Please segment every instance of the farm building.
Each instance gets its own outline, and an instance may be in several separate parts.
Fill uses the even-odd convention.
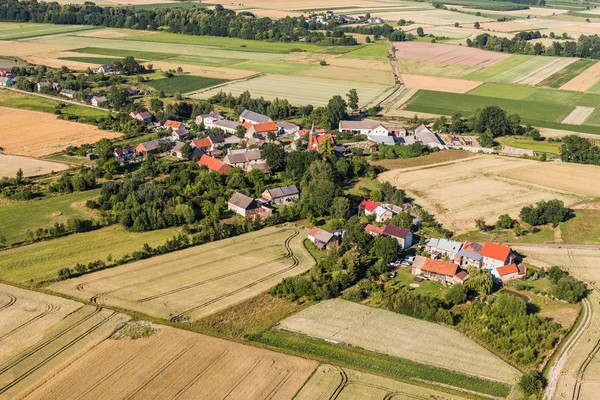
[[[60,91],[60,95],[70,99],[73,99],[76,93],[76,91],[74,90],[68,89],[64,89]]]
[[[321,250],[328,249],[335,244],[337,244],[338,236],[331,232],[321,229],[317,227],[313,227],[308,233],[308,239],[313,243]]]
[[[107,98],[105,96],[101,96],[97,97],[98,96],[93,96],[90,101],[90,103],[94,106],[98,107],[102,105],[106,105],[108,102]]]
[[[279,131],[278,133],[281,135],[290,135],[294,134],[300,130],[300,126],[294,123],[289,122],[285,121],[277,121],[276,125]]]
[[[236,123],[238,122],[227,120],[229,119],[219,119],[215,121],[212,123],[212,127],[220,129],[226,133],[234,135],[236,133],[237,127],[241,125],[242,124]]]
[[[259,113],[253,112],[246,109],[240,115],[239,120],[241,123],[260,124],[268,122],[273,122],[272,119],[265,115],[263,115]]]
[[[508,265],[504,266],[491,270],[491,273],[494,280],[498,282],[504,283],[513,279],[517,279],[525,275],[526,271],[526,266],[518,265],[513,263]]]
[[[286,204],[299,199],[299,191],[295,184],[287,186],[270,189],[265,190],[262,194],[262,198],[269,202],[273,204]]]
[[[521,156],[536,157],[539,155],[536,151],[532,150],[518,148],[506,146],[504,146],[500,152],[500,154],[510,156],[523,157]]]
[[[60,83],[51,83],[47,81],[43,82],[40,82],[36,84],[36,91],[39,92],[43,90],[43,89],[47,89],[56,90],[60,87]]]
[[[447,257],[452,260],[456,257],[457,253],[461,250],[462,246],[461,242],[454,241],[442,238],[431,238],[426,244],[426,250],[429,254],[434,255],[438,257]]]
[[[185,145],[185,143],[180,141],[176,141],[174,146],[169,150],[169,154],[173,157],[180,159],[184,158],[183,153],[183,149]]]
[[[145,156],[148,154],[158,152],[160,144],[158,140],[154,140],[150,141],[141,143],[136,146],[136,152]]]
[[[131,160],[134,156],[134,150],[129,147],[123,147],[125,148],[115,149],[114,152],[114,156],[116,161],[119,162],[125,162]]]
[[[246,135],[245,133],[246,138],[256,138],[263,139],[267,138],[269,133],[273,133],[278,134],[278,128],[274,122],[270,121],[268,122],[260,123],[256,124],[252,124],[248,122],[244,123],[244,127],[246,128]]]
[[[347,120],[343,120],[339,122],[339,132],[347,132],[371,136],[388,136],[389,132],[387,128],[379,121],[367,119],[364,119],[360,121]]]
[[[270,171],[268,165],[265,160],[261,158],[261,151],[258,149],[237,149],[235,150],[229,150],[223,161],[229,165],[242,168],[244,171],[248,172],[253,169],[258,169],[265,173],[269,173]]]
[[[238,192],[237,192],[228,200],[228,210],[235,212],[240,215],[245,216],[252,216],[257,215],[261,218],[266,218],[272,216],[272,210],[269,208],[262,205],[254,199],[243,194]]]
[[[148,111],[136,112],[138,111],[134,111],[129,114],[132,118],[137,120],[141,122],[146,125],[151,123],[152,121],[152,116]]]
[[[204,154],[197,163],[197,165],[202,166],[206,166],[209,170],[214,171],[222,175],[228,175],[231,171],[232,167],[219,160],[208,155]]]
[[[113,73],[113,69],[112,65],[103,65],[94,71],[97,74],[108,74]]]
[[[499,244],[488,242],[486,242],[483,247],[481,252],[482,258],[482,267],[491,271],[500,267],[513,263],[516,256],[513,254],[510,247]]]
[[[405,144],[410,145],[414,143],[420,143],[427,146],[431,147],[435,147],[441,149],[448,148],[437,135],[426,126],[422,124],[413,131],[415,132],[406,131],[407,136],[400,136],[400,142]]]
[[[450,262],[428,258],[421,256],[416,256],[412,266],[411,273],[414,275],[421,275],[431,280],[439,281],[444,284],[463,284],[468,278],[468,274],[465,272],[459,269],[458,265]]]
[[[456,254],[454,261],[463,268],[467,268],[471,266],[481,268],[483,256],[481,254],[483,247],[481,244],[469,241],[465,241],[462,247]]]

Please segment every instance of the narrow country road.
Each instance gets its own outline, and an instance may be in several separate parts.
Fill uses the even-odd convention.
[[[570,351],[587,327],[591,318],[591,309],[587,299],[583,299],[582,302],[584,315],[581,323],[570,337],[562,349],[554,364],[551,368],[548,375],[548,383],[544,395],[544,399],[549,400],[553,399],[556,388],[560,375]]]
[[[29,95],[36,96],[44,98],[63,103],[67,103],[70,104],[94,109],[108,112],[119,113],[118,111],[111,110],[100,107],[95,106],[88,104],[82,103],[78,101],[59,98],[54,96],[47,95],[39,93],[25,91],[14,88],[4,88],[4,89],[24,94]]]

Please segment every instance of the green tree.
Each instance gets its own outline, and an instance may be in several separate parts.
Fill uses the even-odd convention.
[[[419,37],[423,37],[425,35],[424,32],[424,31],[422,27],[418,27],[416,32]]]
[[[516,221],[511,218],[509,214],[504,214],[499,216],[497,221],[496,224],[496,228],[503,229],[512,229],[514,226]]]
[[[355,114],[358,110],[359,98],[358,93],[356,89],[351,89],[347,95],[348,101],[348,106]]]
[[[340,120],[345,119],[348,117],[346,110],[348,106],[341,96],[336,95],[331,99],[330,99],[327,105],[326,110],[327,121],[330,129],[337,129],[339,125]]]
[[[475,220],[475,224],[478,230],[483,231],[485,230],[486,226],[485,220],[481,218],[479,218]]]
[[[462,285],[455,284],[451,286],[449,290],[446,292],[445,297],[446,301],[450,303],[455,305],[464,303],[467,299],[468,290]]]
[[[348,199],[344,197],[336,197],[333,201],[331,206],[330,211],[331,216],[337,219],[346,219],[350,212],[350,203]]]
[[[530,371],[525,374],[521,376],[519,383],[520,387],[527,398],[539,394],[544,386],[544,380],[542,376],[536,371]]]
[[[192,157],[193,149],[189,142],[185,142],[181,150],[183,158],[187,160],[190,160]]]
[[[18,186],[19,185],[23,183],[23,178],[24,174],[23,173],[22,168],[19,168],[19,169],[16,174],[15,182]]]
[[[6,236],[3,235],[5,234],[0,233],[0,248],[6,247],[5,246],[7,241]]]
[[[375,237],[371,251],[385,266],[387,270],[387,264],[393,260],[397,253],[399,249],[398,242],[396,239],[391,237],[378,236]]]
[[[480,28],[480,24],[479,22],[475,22],[474,27],[475,29],[479,29]]]
[[[493,282],[491,274],[488,272],[476,267],[471,267],[468,269],[469,279],[466,281],[465,286],[466,288],[477,292],[483,294],[487,294],[491,293],[493,286]]]
[[[114,147],[112,143],[109,139],[102,139],[95,143],[95,152],[97,155],[96,163],[99,168],[102,168],[105,163],[109,160],[114,158]]]
[[[150,109],[155,113],[162,112],[164,108],[164,102],[158,98],[154,98],[154,97],[150,99]]]

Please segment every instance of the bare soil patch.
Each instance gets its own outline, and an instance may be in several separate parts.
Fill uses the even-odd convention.
[[[426,90],[431,90],[454,93],[465,93],[481,85],[483,82],[460,79],[427,76],[417,75],[401,74],[402,80],[407,87]]]
[[[393,42],[396,49],[396,55],[398,59],[406,59],[420,61],[435,62],[448,65],[458,65],[470,67],[485,67],[493,64],[508,57],[508,54],[493,52],[461,46],[432,43],[414,42]]]
[[[101,130],[91,125],[83,124],[56,119],[56,115],[40,112],[3,107],[0,107],[0,145],[7,154],[20,155],[39,157],[59,152],[70,146],[79,146],[83,144],[94,143],[103,138],[112,138],[119,137],[118,133]]]
[[[69,166],[65,164],[53,162],[27,157],[0,154],[0,177],[14,177],[17,173],[19,169],[22,169],[24,176],[28,177],[44,175],[54,172],[62,171],[69,168]]]
[[[600,63],[596,63],[596,64],[587,69],[577,76],[559,88],[562,90],[586,91],[600,79]]]

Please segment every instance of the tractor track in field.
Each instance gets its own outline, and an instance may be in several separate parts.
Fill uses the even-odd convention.
[[[343,368],[342,367],[338,367],[340,376],[341,378],[340,382],[334,390],[333,392],[329,398],[329,400],[336,400],[343,391],[348,385],[348,379],[347,374]]]
[[[230,352],[230,349],[226,349],[216,357],[196,374],[190,381],[173,396],[172,400],[178,399],[203,377],[202,376],[214,366],[223,358]]]
[[[60,305],[53,304],[45,301],[40,301],[46,304],[46,310],[39,314],[31,318],[25,322],[15,327],[8,332],[0,336],[0,341],[4,339],[15,332],[38,320],[43,318],[48,315],[61,309]]]
[[[229,256],[218,259],[181,270],[176,271],[166,274],[160,276],[144,282],[131,284],[114,290],[132,287],[136,285],[143,284],[165,277],[188,271],[195,269],[199,266],[205,265],[217,261],[223,261],[232,258],[236,256],[248,254],[265,248],[270,247],[270,245],[259,248],[255,248],[246,252],[231,256]],[[130,274],[135,274],[140,272],[136,270],[130,270],[124,272],[106,277],[101,277],[78,284],[74,287],[79,291],[84,291],[85,286],[92,283],[115,278],[124,276]],[[234,242],[218,248],[215,250],[221,250],[227,247],[238,245],[248,240],[254,240],[253,238],[241,241],[234,241]],[[285,228],[266,235],[261,238],[271,237],[269,236],[277,235],[286,230],[293,229],[291,228]],[[180,258],[175,259],[172,261],[179,261],[184,259],[188,256],[183,256]],[[99,294],[106,294],[111,293],[115,290],[102,293]]]
[[[17,297],[7,293],[1,293],[4,295],[8,297],[9,299],[9,301],[5,304],[1,306],[0,307],[0,311],[2,311],[14,305],[17,300]]]
[[[192,313],[205,307],[232,296],[247,289],[265,281],[295,268],[300,264],[299,259],[294,254],[290,246],[290,243],[292,239],[299,235],[299,231],[295,229],[293,234],[285,240],[284,245],[288,253],[285,258],[292,258],[293,261],[292,265],[279,271],[275,272],[232,291],[221,295],[197,305],[178,314],[171,318],[171,322],[180,322],[185,315]]]
[[[104,318],[60,348],[51,354],[43,360],[11,381],[10,383],[0,388],[0,394],[4,393],[19,383],[51,361],[84,339],[93,332],[105,324],[119,314],[116,312],[112,312],[111,314]],[[36,352],[30,353],[23,357],[13,360],[10,367],[4,367],[0,370],[0,374],[4,373],[11,368],[28,358]],[[55,336],[50,342],[46,341],[44,345],[36,346],[37,350],[41,350],[50,343],[57,339],[60,336]],[[102,310],[97,308],[94,312],[90,313],[90,317],[96,314]],[[81,325],[82,321],[71,326],[70,330],[77,326]]]

